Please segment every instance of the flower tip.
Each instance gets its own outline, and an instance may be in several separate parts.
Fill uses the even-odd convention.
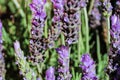
[[[62,52],[66,52],[67,51],[68,52],[69,51],[69,47],[62,45],[58,48],[56,48],[56,50],[60,55]]]
[[[0,19],[0,30],[2,27],[2,21]]]
[[[55,70],[53,69],[55,68],[51,66],[46,72],[46,80],[55,80],[54,72]]]
[[[14,48],[16,53],[20,47],[20,45],[19,41],[16,40],[14,43]]]
[[[117,22],[117,16],[114,14],[115,15],[111,16],[112,25],[115,25]]]

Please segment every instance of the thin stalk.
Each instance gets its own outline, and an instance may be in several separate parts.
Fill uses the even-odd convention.
[[[86,40],[86,52],[89,53],[89,32],[88,19],[87,11],[86,7],[83,8],[84,11],[85,23],[86,30],[85,28],[86,34],[85,33]]]
[[[107,24],[108,36],[108,48],[109,50],[110,38],[110,16],[108,16],[107,19]]]
[[[41,73],[39,74],[42,74],[42,70],[46,67],[45,66],[44,67],[45,63],[49,57],[49,50],[47,49],[44,54],[46,57],[42,63],[40,63],[40,65]],[[45,38],[48,38],[48,23],[47,25],[48,21],[47,23],[48,18],[45,22],[44,33]]]
[[[101,66],[103,66],[99,63],[101,63],[101,59],[100,48],[100,40],[98,32],[98,30],[96,30],[96,37],[97,47],[96,45],[97,49],[97,53],[98,63],[98,68],[99,66],[98,70],[98,74],[99,74],[101,70]]]
[[[79,34],[78,45],[78,61],[80,60],[81,54],[80,56],[81,46],[82,48],[81,43],[80,37],[81,39],[80,31],[79,29]]]
[[[82,53],[84,53],[85,48],[84,45],[82,35],[81,30],[80,32],[80,44],[82,45],[80,45]]]
[[[47,21],[46,19],[45,25],[44,29],[45,27],[44,31],[45,29],[44,33],[46,39],[48,36],[48,28]]]
[[[68,65],[70,65],[70,59],[71,47],[69,47],[69,58]],[[69,68],[71,67],[69,66],[68,66]]]
[[[12,0],[16,7],[19,11],[20,15],[23,17],[25,17],[25,14],[23,10],[18,2],[18,0]]]
[[[45,52],[45,54],[44,54],[46,58],[45,58],[43,63],[39,64],[41,65],[41,69],[45,68],[44,67],[45,62],[46,62],[49,57],[49,52],[48,48]],[[47,25],[48,20],[48,18],[45,23],[44,32],[45,39],[46,38],[48,38],[48,23]]]
[[[94,5],[95,0],[91,0],[90,3],[90,5],[88,13],[90,15],[93,7]]]
[[[65,45],[65,38],[63,34],[61,34],[61,37],[62,45]]]
[[[37,67],[40,79],[43,80],[41,75],[42,71],[38,63],[37,66]]]
[[[110,80],[108,75],[106,73],[106,80]]]
[[[85,53],[85,49],[84,40],[82,36],[86,36],[85,35],[84,31],[85,33],[84,29],[85,31],[85,27],[84,14],[82,9],[81,14],[81,25],[80,38],[81,45],[82,47],[82,51],[81,49],[82,52],[80,53]],[[83,54],[81,54],[81,55],[82,55]]]
[[[97,52],[98,60],[101,61],[100,48],[100,40],[98,32],[98,30],[96,30],[96,34],[97,46]]]
[[[79,24],[79,31],[78,35],[79,33],[78,45],[78,62],[79,62],[81,55],[80,54],[82,45],[81,47],[81,26]],[[80,13],[80,12],[79,11],[79,13]]]

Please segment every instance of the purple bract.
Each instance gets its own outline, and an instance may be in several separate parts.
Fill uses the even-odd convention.
[[[93,60],[93,58],[92,60],[89,54],[83,54],[80,61],[83,63],[79,66],[81,67],[83,72],[83,76],[81,80],[98,80],[96,76],[95,68],[95,64]]]
[[[71,79],[71,75],[69,71],[69,48],[66,46],[62,46],[56,49],[56,50],[59,56],[58,60],[59,64],[58,70],[59,76],[58,75],[57,80],[70,80]]]
[[[45,76],[46,80],[55,80],[55,76],[54,73],[55,71],[53,67],[50,67],[46,72],[46,78]]]

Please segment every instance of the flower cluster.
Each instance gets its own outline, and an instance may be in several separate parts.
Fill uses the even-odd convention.
[[[61,33],[61,29],[62,23],[61,19],[63,15],[64,7],[64,0],[51,0],[53,4],[53,7],[54,15],[52,19],[52,25],[50,30],[49,31],[48,36],[49,44],[48,42],[48,47],[50,47],[50,48],[54,46],[54,41],[58,39],[58,38]]]
[[[103,9],[102,7],[104,14],[104,16],[110,15],[112,11],[113,8],[110,2],[110,0],[104,0],[102,3],[102,5]]]
[[[71,75],[69,71],[69,48],[65,46],[62,46],[56,49],[56,50],[59,55],[58,61],[59,63],[58,71],[59,75],[58,74],[57,80],[70,80],[71,79]]]
[[[116,5],[114,9],[114,13],[111,17],[111,28],[110,32],[111,36],[111,41],[109,55],[109,60],[107,68],[107,70],[106,70],[109,76],[110,76],[110,80],[119,80],[120,78],[120,17],[119,12],[120,6],[119,8],[120,4],[119,5],[120,1],[118,0],[116,3]]]
[[[83,72],[83,76],[81,80],[98,80],[96,76],[95,69],[95,64],[93,60],[91,59],[89,54],[83,54],[81,58],[82,65],[81,63],[80,67],[81,67]]]
[[[116,1],[116,5],[114,9],[114,13],[119,15],[120,13],[120,1],[118,0]]]
[[[119,37],[120,33],[120,17],[119,16],[114,14],[111,18],[112,23],[111,32],[110,30],[111,38],[110,52],[109,55],[109,61],[107,69],[107,72],[110,76],[110,80],[119,80],[120,78],[118,75],[119,75],[119,71],[118,73],[119,70],[118,70],[120,67],[120,63],[119,65],[120,61],[120,35]],[[117,76],[119,77],[116,77]]]
[[[2,40],[2,23],[0,19],[0,50],[2,46],[3,45],[1,45],[3,41]]]
[[[46,80],[55,80],[54,72],[55,72],[54,68],[52,67],[50,67],[46,72],[46,78],[45,76]]]
[[[2,51],[2,41],[3,43],[2,38],[2,23],[0,19],[0,80],[4,80],[5,76],[5,72],[6,72],[5,68],[5,64],[4,57]]]
[[[101,6],[101,2],[99,0],[95,0],[93,8],[90,14],[90,27],[95,28],[101,25],[100,23],[101,19],[101,16],[99,7]]]
[[[16,61],[16,63],[18,66],[20,70],[20,74],[22,75],[24,80],[32,80],[36,79],[36,75],[34,71],[30,68],[29,64],[26,60],[26,56],[25,58],[23,52],[20,47],[20,43],[17,41],[15,42],[14,43],[14,47],[15,51],[16,55],[15,53],[17,63]]]
[[[79,11],[80,9],[80,0],[66,0],[64,4],[64,12],[62,20],[63,21],[62,24],[63,22],[62,31],[64,33],[66,45],[69,45],[76,42],[78,40],[79,36],[78,34],[79,30],[80,20],[79,21],[80,17]]]
[[[32,23],[31,35],[30,44],[30,51],[32,54],[31,59],[35,60],[35,62],[39,62],[42,61],[42,54],[41,54],[45,49],[46,51],[47,45],[47,39],[43,38],[43,29],[45,25],[46,15],[46,13],[44,9],[44,6],[46,2],[46,0],[33,0],[31,4],[30,3],[30,8],[33,14]],[[37,57],[38,55],[39,57],[40,58]],[[36,57],[38,58],[35,58]]]
[[[52,22],[53,20],[52,27],[52,28],[49,32],[49,37],[51,40],[52,41],[57,39],[61,32],[63,32],[63,33],[65,37],[66,46],[67,45],[69,45],[74,43],[78,40],[79,36],[78,35],[80,22],[79,18],[80,20],[80,16],[79,12],[80,8],[85,7],[86,5],[86,1],[82,0],[74,0],[76,1],[72,0],[65,0],[67,1],[59,0],[52,0],[54,11],[54,16]]]

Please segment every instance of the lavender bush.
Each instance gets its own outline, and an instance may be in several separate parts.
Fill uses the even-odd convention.
[[[120,78],[120,53],[119,55],[120,49],[120,42],[119,38],[120,34],[120,0],[7,0],[0,0],[0,80],[119,80]]]

